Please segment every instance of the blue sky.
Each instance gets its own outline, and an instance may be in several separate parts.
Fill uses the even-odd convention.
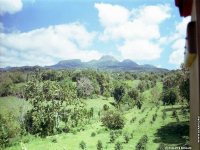
[[[151,64],[156,66],[171,69],[177,69],[183,61],[183,56],[185,41],[185,34],[186,26],[190,19],[189,17],[183,19],[179,15],[178,8],[175,7],[174,0],[96,0],[0,0],[0,67],[13,66],[36,65],[51,65],[56,63],[61,60],[70,59],[80,59],[83,61],[88,61],[94,59],[98,59],[103,55],[111,55],[120,60],[126,59],[130,59],[140,64]]]

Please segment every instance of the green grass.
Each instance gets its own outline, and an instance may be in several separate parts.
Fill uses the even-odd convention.
[[[23,110],[25,112],[31,107],[29,103],[23,99],[18,98],[13,96],[8,96],[10,97],[0,97],[0,114],[4,114],[10,112],[16,116],[19,116],[20,111]]]
[[[129,80],[125,81],[126,84],[131,87],[136,88],[138,85],[140,81],[141,80]]]

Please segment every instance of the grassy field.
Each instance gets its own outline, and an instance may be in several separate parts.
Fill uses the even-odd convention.
[[[149,105],[144,105],[142,109],[133,108],[127,111],[123,114],[125,118],[125,126],[122,131],[122,134],[115,140],[121,142],[124,150],[134,149],[137,143],[143,134],[147,134],[149,139],[147,145],[147,149],[155,150],[161,142],[169,146],[183,145],[186,141],[183,136],[175,134],[176,129],[180,129],[180,123],[182,128],[186,131],[185,133],[186,137],[188,133],[188,124],[189,116],[181,115],[181,105],[169,106],[164,107],[164,106],[157,107],[153,105],[147,104]],[[30,136],[24,137],[22,141],[25,146],[28,150],[76,150],[80,149],[79,144],[82,140],[86,143],[87,149],[95,150],[98,139],[102,141],[104,149],[114,149],[114,143],[110,143],[110,131],[106,129],[95,116],[91,124],[85,126],[84,130],[79,132],[75,128],[73,133],[64,133],[57,135],[48,137],[43,139],[38,137]],[[28,104],[23,100],[18,99],[14,97],[0,98],[0,108],[2,114],[5,109],[9,109],[13,110],[17,112],[20,106],[28,106]],[[114,101],[113,98],[106,99],[102,97],[95,99],[84,100],[88,108],[93,107],[96,113],[102,108],[104,104],[109,105],[111,109],[115,109],[109,103]],[[133,138],[127,143],[125,143],[123,133],[133,133]],[[178,124],[176,119],[172,117],[172,113],[173,110],[177,110],[180,121]],[[21,145],[19,144],[14,146],[7,148],[7,150],[21,150]],[[152,124],[150,124],[152,117],[157,111],[157,117],[156,121]],[[164,121],[162,118],[163,110],[165,110],[167,114],[167,117]],[[139,122],[143,117],[145,121],[141,125]],[[131,119],[136,117],[136,120],[131,124]],[[96,134],[93,138],[91,135],[93,132]]]
[[[8,112],[10,112],[16,116],[19,116],[19,114],[21,111],[25,112],[31,107],[28,102],[23,99],[18,98],[13,96],[8,96],[10,97],[0,97],[0,114],[8,114]]]

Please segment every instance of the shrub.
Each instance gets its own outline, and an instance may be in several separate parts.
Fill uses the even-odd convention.
[[[19,137],[21,130],[19,123],[17,122],[15,116],[14,118],[13,114],[9,113],[8,115],[4,115],[4,116],[0,114],[0,147],[2,147],[3,148],[8,146],[14,142],[14,141],[10,140],[13,139],[17,139]]]
[[[69,133],[70,129],[70,127],[66,125],[62,130],[64,131],[62,132]]]
[[[91,80],[85,77],[81,77],[77,82],[77,93],[79,97],[86,98],[92,95],[92,94],[94,90],[94,88],[91,81],[89,81]]]
[[[145,113],[144,112],[146,109],[147,108],[143,108],[141,111],[141,113]]]
[[[147,135],[143,135],[142,137],[136,145],[136,150],[146,150],[146,145],[148,141],[148,136]]]
[[[122,150],[123,148],[121,143],[119,142],[118,141],[115,145],[115,150]]]
[[[115,141],[116,137],[115,133],[116,132],[112,131],[110,133],[110,142],[113,143]]]
[[[136,119],[136,117],[133,117],[130,121],[130,123],[134,123]]]
[[[145,122],[145,118],[141,118],[143,119],[139,120],[139,123],[140,125],[144,123]]]
[[[152,125],[154,123],[151,119],[150,124]]]
[[[172,117],[176,117],[177,115],[177,114],[176,110],[173,110],[172,113]]]
[[[120,114],[120,113],[112,111],[109,111],[104,114],[104,115],[101,119],[102,122],[104,126],[108,127],[110,129],[122,129],[124,126],[124,120]]]
[[[156,122],[157,115],[154,114],[152,118],[153,123],[155,120]]]
[[[128,133],[125,133],[124,136],[125,143],[128,143],[131,137],[130,136]]]
[[[167,116],[166,111],[163,111],[162,119],[165,120]]]
[[[109,106],[106,104],[103,105],[103,110],[105,111],[109,110]]]
[[[53,138],[52,139],[51,141],[54,143],[57,143],[57,138],[55,137]]]
[[[8,77],[1,76],[3,77],[1,77],[0,75],[0,96],[7,96],[11,94],[12,94],[12,87],[13,83],[11,79]]]
[[[103,146],[101,140],[98,140],[97,145],[97,150],[102,150],[103,148]]]
[[[97,135],[95,134],[97,133],[93,132],[91,133],[91,137],[93,137]]]
[[[82,150],[86,149],[86,143],[83,141],[81,141],[79,145],[81,149],[84,149]]]

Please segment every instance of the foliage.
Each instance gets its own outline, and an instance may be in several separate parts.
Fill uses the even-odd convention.
[[[125,133],[124,136],[125,143],[128,143],[131,138],[131,136],[127,133]]]
[[[4,147],[2,148],[9,146],[12,142],[12,140],[10,139],[18,137],[20,135],[21,131],[19,123],[17,123],[16,119],[10,112],[8,115],[4,115],[4,116],[0,114],[0,147]]]
[[[146,145],[148,141],[148,139],[147,135],[143,135],[139,141],[136,145],[136,150],[147,150]]]
[[[122,144],[118,141],[115,145],[115,150],[122,150],[123,148]]]
[[[105,111],[109,110],[109,106],[106,104],[103,105],[103,110]]]
[[[189,103],[190,97],[190,91],[189,76],[189,70],[187,68],[186,69],[182,63],[181,67],[181,71],[183,75],[181,76],[183,76],[179,86],[180,91],[180,95],[187,100],[188,104]]]
[[[137,100],[139,96],[139,94],[138,90],[137,90],[134,88],[132,88],[128,93],[128,94],[132,99]]]
[[[165,146],[162,142],[157,149],[158,150],[165,150]]]
[[[61,72],[57,71],[57,72],[53,70],[47,70],[43,72],[42,72],[41,76],[42,80],[48,80],[55,81],[59,81],[63,80],[63,76]]]
[[[118,112],[116,112],[112,110],[105,112],[104,116],[101,118],[101,120],[103,124],[104,125],[110,129],[122,129],[124,126],[124,120],[120,113]]]
[[[101,140],[98,140],[97,145],[97,150],[102,150],[103,149],[103,145]]]
[[[125,94],[125,87],[122,85],[115,87],[113,94],[115,100],[118,104],[122,99],[122,98]]]
[[[116,132],[112,131],[110,133],[110,142],[113,143],[115,141],[116,137],[115,133]]]
[[[163,110],[162,119],[165,120],[167,116],[166,112],[167,111]]]
[[[83,141],[82,140],[79,144],[80,148],[84,150],[86,149],[86,143]]]
[[[91,134],[91,137],[95,137],[96,135],[95,131],[94,133],[93,131]]]
[[[77,107],[77,109],[70,110],[70,116],[67,113],[64,106],[72,104],[77,105],[78,104],[76,100],[76,90],[73,85],[68,82],[64,82],[64,81],[59,84],[55,81],[49,81],[49,80],[41,83],[39,80],[35,79],[33,80],[28,82],[26,86],[25,97],[32,105],[33,108],[26,113],[25,120],[26,130],[31,133],[34,134],[38,134],[41,136],[45,136],[55,134],[59,132],[60,132],[59,125],[61,119],[67,122],[69,118],[70,117],[73,122],[74,126],[77,126],[79,118],[82,117],[80,111],[82,111],[82,108]]]
[[[92,94],[94,90],[94,86],[93,88],[92,83],[88,78],[84,77],[81,77],[77,82],[77,93],[79,97],[86,98],[92,95]]]
[[[190,94],[189,87],[190,89],[189,84],[189,78],[185,78],[187,79],[183,79],[182,82],[181,82],[179,87],[180,91],[180,95],[187,100],[188,103],[190,99]]]
[[[162,100],[164,105],[174,105],[177,100],[177,94],[175,90],[176,89],[167,89],[169,90],[165,90],[162,95]]]
[[[134,123],[137,118],[135,117],[133,117],[130,121],[130,123]]]
[[[2,75],[1,77],[0,75],[0,96],[7,96],[11,94],[12,94],[12,89],[13,81],[7,76]]]

